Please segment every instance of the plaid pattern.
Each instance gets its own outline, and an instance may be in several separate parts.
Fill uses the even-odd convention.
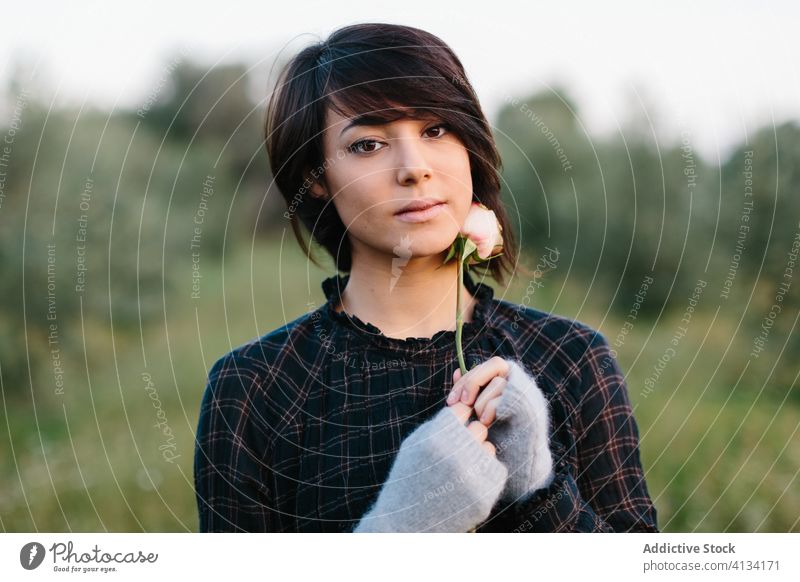
[[[455,332],[442,330],[430,338],[388,338],[373,325],[333,310],[348,277],[337,275],[322,281],[327,303],[278,329],[236,348],[218,360],[210,370],[198,422],[194,475],[201,531],[350,532],[375,500],[404,437],[443,407],[457,363],[454,345]],[[648,493],[639,456],[637,424],[632,414],[624,378],[602,334],[579,322],[495,298],[492,287],[474,282],[467,273],[464,283],[478,299],[472,321],[464,324],[462,340],[468,367],[497,355],[523,361],[550,403],[552,417],[551,446],[558,469],[552,485],[523,500],[496,506],[477,532],[657,531],[655,508]]]

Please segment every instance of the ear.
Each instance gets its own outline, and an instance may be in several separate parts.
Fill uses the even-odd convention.
[[[311,185],[309,189],[310,195],[315,198],[322,200],[325,200],[329,198],[328,192],[326,187],[324,183],[320,180],[314,180]]]

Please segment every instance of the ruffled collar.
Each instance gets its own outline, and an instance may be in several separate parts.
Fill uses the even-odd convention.
[[[404,339],[388,337],[376,326],[344,311],[338,312],[333,308],[340,303],[341,295],[346,286],[349,275],[337,275],[324,279],[321,286],[327,300],[323,310],[335,325],[340,326],[353,336],[374,345],[397,351],[408,351],[415,352],[454,348],[455,344],[455,330],[440,330],[431,337],[408,337]],[[482,283],[475,283],[468,271],[464,272],[464,285],[476,299],[471,321],[462,325],[462,345],[466,347],[477,335],[488,327],[487,319],[494,296],[494,288]]]

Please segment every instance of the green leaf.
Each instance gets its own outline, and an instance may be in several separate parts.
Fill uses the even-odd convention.
[[[461,256],[461,260],[463,261],[468,258],[471,254],[477,250],[477,246],[475,244],[472,240],[468,238],[463,238],[464,242]]]
[[[467,266],[484,262],[501,255],[502,251],[485,259],[480,257],[476,244],[470,239],[459,233],[454,241],[448,249],[448,253],[442,264],[447,264],[456,256],[460,255],[462,262]]]
[[[455,256],[456,252],[456,248],[458,245],[458,238],[457,238],[450,247],[447,255],[443,262],[445,264],[447,263]]]

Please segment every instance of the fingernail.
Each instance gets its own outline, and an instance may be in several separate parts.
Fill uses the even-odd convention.
[[[467,402],[469,396],[467,391],[466,390],[462,392],[461,399],[463,402]]]
[[[447,403],[450,404],[454,403],[455,401],[455,397],[456,393],[455,391],[451,391],[448,396],[447,399]]]

